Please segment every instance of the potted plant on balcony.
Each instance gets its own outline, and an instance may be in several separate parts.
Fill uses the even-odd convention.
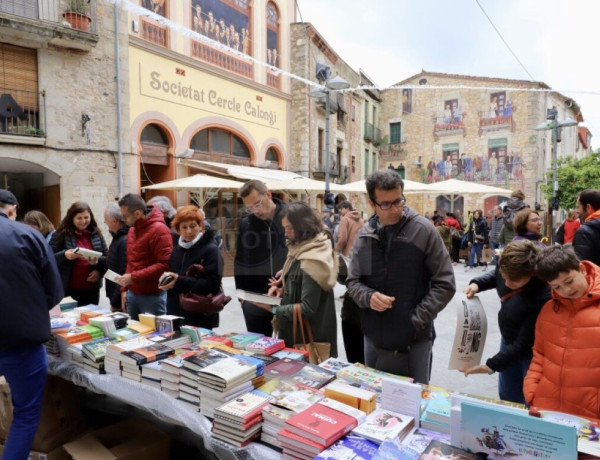
[[[63,14],[63,18],[69,23],[71,27],[86,32],[90,30],[91,18],[89,15],[90,7],[90,0],[68,0],[66,10]]]

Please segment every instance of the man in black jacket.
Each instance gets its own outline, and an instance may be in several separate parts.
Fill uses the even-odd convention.
[[[0,189],[0,251],[4,263],[0,264],[0,317],[0,374],[4,376],[10,388],[13,407],[13,419],[4,448],[3,457],[8,459],[27,458],[38,426],[47,371],[47,360],[44,344],[50,337],[49,310],[59,303],[63,296],[63,288],[54,256],[40,232],[24,224],[15,222],[17,205],[17,199],[10,191]]]
[[[236,288],[263,294],[268,292],[270,280],[274,278],[282,268],[287,256],[287,250],[283,228],[281,224],[281,212],[285,205],[282,201],[272,197],[271,193],[263,182],[258,180],[249,180],[240,190],[240,196],[249,215],[244,218],[240,225],[237,239],[234,271]],[[247,301],[243,301],[242,305],[247,331],[261,333],[267,336],[272,336],[272,322],[273,314]]]
[[[592,262],[597,265],[600,265],[600,190],[588,189],[580,192],[577,202],[576,208],[583,222],[576,232],[573,241],[573,246],[576,253],[580,260],[587,260]]]
[[[129,228],[123,220],[120,208],[117,203],[109,203],[106,207],[104,213],[104,222],[108,229],[112,237],[112,241],[109,247],[106,263],[107,268],[120,275],[125,273],[127,265],[127,255],[126,251],[127,245],[127,235]],[[112,281],[106,280],[105,290],[111,306],[111,311],[115,312],[119,311],[123,311],[122,299],[119,285]]]

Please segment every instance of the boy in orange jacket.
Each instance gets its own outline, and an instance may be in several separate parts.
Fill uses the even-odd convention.
[[[564,412],[600,422],[600,321],[600,268],[589,261],[579,261],[571,245],[555,245],[541,250],[536,263],[536,276],[548,282],[552,290],[552,299],[545,304],[537,319],[532,361],[524,381],[524,395],[527,403],[540,409]]]

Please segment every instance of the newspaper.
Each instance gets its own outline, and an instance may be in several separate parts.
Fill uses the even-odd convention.
[[[455,336],[448,369],[454,369],[463,370],[480,364],[487,333],[487,319],[482,304],[477,296],[468,300],[464,294],[457,311],[457,319]]]

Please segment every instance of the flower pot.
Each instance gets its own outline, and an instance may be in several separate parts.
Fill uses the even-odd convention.
[[[91,18],[84,14],[71,11],[67,11],[63,13],[63,17],[71,26],[74,29],[80,30],[85,32],[89,32],[91,22]]]

